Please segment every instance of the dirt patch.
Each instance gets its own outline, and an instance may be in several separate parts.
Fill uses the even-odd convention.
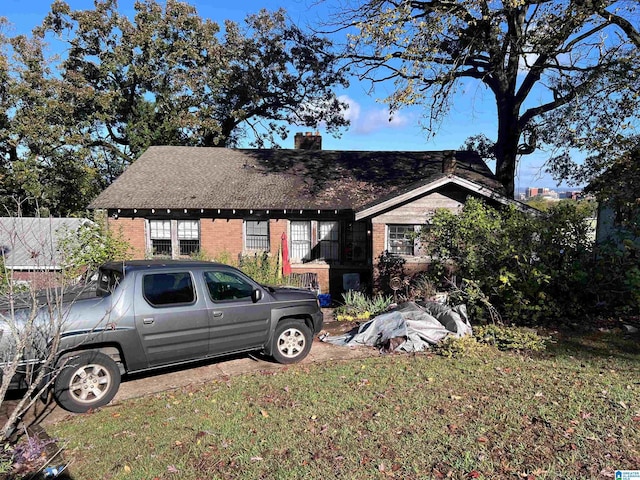
[[[334,308],[322,308],[323,316],[323,328],[321,334],[325,332],[332,336],[336,335],[340,335],[350,331],[359,327],[363,322],[352,321],[354,322],[344,322],[346,321],[339,322],[335,319],[334,312]]]
[[[342,322],[332,321],[324,324],[323,328],[323,332],[327,332],[330,336],[340,335],[350,331],[359,327],[362,324],[359,322]]]

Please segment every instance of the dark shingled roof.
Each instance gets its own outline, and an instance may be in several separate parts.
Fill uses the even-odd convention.
[[[296,150],[275,149],[267,150],[241,150],[221,148],[155,146],[150,148],[90,204],[90,208],[115,209],[185,208],[226,209],[350,209],[357,210],[384,197],[428,183],[442,176],[443,159],[448,155],[455,155],[456,163],[454,174],[499,192],[503,189],[479,156],[472,152],[407,152]]]

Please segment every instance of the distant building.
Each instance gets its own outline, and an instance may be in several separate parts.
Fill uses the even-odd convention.
[[[526,190],[526,197],[531,198],[538,197],[547,199],[554,200],[558,199],[558,193],[548,188],[544,187],[528,187]]]

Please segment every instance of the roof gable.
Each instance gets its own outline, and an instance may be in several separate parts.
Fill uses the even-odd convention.
[[[447,185],[452,184],[473,194],[489,199],[501,205],[514,205],[517,209],[528,211],[532,208],[517,201],[506,197],[501,193],[482,185],[456,175],[448,175],[442,174],[425,181],[419,181],[400,192],[380,199],[368,205],[357,211],[355,217],[356,221],[376,216],[387,211],[395,208],[420,196],[426,195]]]
[[[449,155],[455,158],[455,174],[460,177],[498,191],[502,188],[478,154],[470,152],[400,152],[297,150],[240,150],[221,148],[152,146],[90,204],[90,208],[123,209],[177,208],[236,209],[359,209],[379,199],[404,190],[418,180],[427,181],[442,175],[443,160]]]

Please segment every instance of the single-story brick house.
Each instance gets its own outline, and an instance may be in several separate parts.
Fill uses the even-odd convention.
[[[344,283],[359,278],[362,285],[372,285],[376,260],[384,251],[404,257],[406,271],[423,269],[428,262],[412,234],[438,208],[458,209],[470,194],[495,205],[517,203],[503,195],[501,185],[477,153],[463,151],[328,151],[319,149],[320,136],[296,134],[296,149],[241,149],[159,146],[151,147],[90,204],[90,208],[107,210],[110,226],[121,230],[139,257],[160,255],[178,258],[199,250],[211,258],[226,253],[234,255],[266,251],[276,255],[281,247],[282,234],[286,234],[293,273],[317,273],[321,289],[336,296],[343,291]]]

